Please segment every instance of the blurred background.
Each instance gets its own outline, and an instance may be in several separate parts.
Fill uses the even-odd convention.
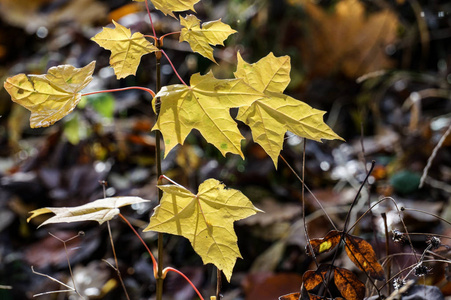
[[[217,78],[231,78],[236,68],[236,53],[240,52],[247,62],[254,63],[272,51],[276,56],[289,55],[292,61],[291,82],[285,93],[327,112],[324,119],[345,141],[307,142],[287,132],[282,155],[300,175],[302,168],[302,156],[305,148],[305,182],[314,194],[307,194],[305,214],[311,237],[321,237],[331,229],[316,199],[320,201],[336,226],[340,227],[372,160],[376,160],[376,167],[352,215],[353,222],[373,203],[383,197],[391,197],[401,206],[427,212],[451,221],[451,135],[446,136],[451,124],[451,2],[444,0],[318,0],[204,0],[194,6],[199,20],[208,21],[220,18],[238,32],[226,40],[226,46],[215,49],[217,65],[191,51],[187,43],[178,43],[178,34],[165,37],[164,48],[180,75],[187,82],[193,73],[213,70]],[[114,271],[104,260],[111,261],[112,255],[106,227],[93,222],[52,225],[37,229],[41,221],[26,223],[27,212],[41,207],[80,205],[103,197],[102,181],[107,181],[106,195],[110,196],[133,195],[152,200],[151,204],[123,208],[123,212],[136,227],[145,227],[156,204],[155,140],[151,132],[155,119],[151,106],[151,97],[143,92],[133,91],[84,97],[75,111],[49,128],[30,129],[28,111],[12,102],[6,91],[0,87],[0,299],[31,299],[34,294],[60,290],[62,286],[48,278],[32,273],[31,268],[69,284],[68,256],[80,293],[90,299],[125,299]],[[274,299],[283,294],[299,291],[303,272],[316,266],[304,251],[306,244],[301,215],[301,183],[282,161],[277,169],[259,145],[253,143],[249,128],[240,122],[239,127],[246,139],[242,146],[246,160],[229,154],[225,159],[196,132],[191,133],[184,146],[174,149],[163,162],[164,174],[195,192],[200,183],[211,177],[221,180],[229,187],[241,190],[258,207],[267,212],[236,223],[235,227],[243,260],[238,260],[232,281],[223,285],[223,299]],[[2,80],[19,73],[43,74],[52,66],[68,64],[80,67],[97,60],[94,79],[85,92],[138,85],[155,89],[155,59],[151,54],[143,57],[137,74],[118,81],[109,65],[109,53],[89,39],[114,21],[143,34],[152,34],[144,3],[121,0],[0,0],[0,76]],[[113,220],[112,227],[122,274],[132,299],[153,299],[155,288],[151,261],[139,241],[121,220]],[[214,293],[216,271],[211,265],[204,267],[185,238],[165,236],[165,265],[177,267],[189,277],[207,298]],[[411,252],[406,244],[385,243],[382,213],[386,214],[388,231],[401,227],[392,201],[385,201],[359,222],[354,233],[371,242],[380,258],[385,257],[386,247],[392,253]],[[442,243],[450,245],[451,227],[432,215],[406,210],[403,214],[409,232],[424,233],[411,236],[419,254],[425,249],[428,234],[443,234]],[[181,277],[170,274],[165,282],[165,299],[196,299],[193,291]],[[446,295],[451,296],[450,273],[445,264],[435,263],[433,271],[421,282],[436,286]],[[150,7],[157,35],[180,30],[179,22]],[[162,67],[163,85],[179,83],[169,63],[164,58]],[[412,256],[404,255],[392,260],[393,274],[413,263]],[[40,297],[44,299],[77,299],[67,293],[52,293]],[[156,234],[142,233],[151,250],[156,248]],[[336,261],[366,279],[346,258]],[[67,242],[67,256],[63,243],[48,233],[66,241],[81,232],[85,233]],[[451,254],[445,247],[439,254],[449,261]],[[430,158],[441,138],[443,143]],[[331,257],[319,257],[320,263]]]

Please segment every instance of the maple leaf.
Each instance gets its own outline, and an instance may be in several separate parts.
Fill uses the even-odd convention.
[[[43,222],[40,226],[52,223],[69,223],[83,221],[96,221],[100,224],[112,219],[115,216],[120,213],[119,208],[125,206],[139,203],[148,202],[151,200],[146,200],[139,197],[113,197],[109,198],[104,198],[80,206],[72,207],[46,207],[31,211],[31,215],[27,220],[27,222],[40,215],[49,213],[53,213],[56,215]]]
[[[211,60],[217,64],[213,56],[213,48],[209,45],[224,45],[223,42],[232,34],[237,33],[230,26],[218,20],[204,23],[201,28],[201,21],[193,15],[189,15],[185,18],[181,18],[180,22],[183,27],[180,36],[180,42],[184,41],[188,42],[192,50]]]
[[[164,193],[160,203],[156,208],[145,231],[150,230],[184,236],[189,239],[193,248],[201,257],[204,263],[212,263],[222,270],[229,282],[237,258],[242,258],[237,245],[237,237],[234,231],[233,222],[250,216],[260,211],[240,191],[232,189],[225,189],[225,185],[214,179],[208,179],[199,186],[197,195],[178,185],[162,185],[158,186]]]
[[[93,37],[92,40],[102,47],[111,51],[110,64],[113,68],[118,79],[126,77],[130,75],[135,75],[142,56],[159,50],[158,48],[151,44],[141,33],[137,32],[132,35],[130,29],[127,28],[117,23],[113,19],[114,29],[105,27],[103,30]]]
[[[216,79],[210,71],[207,75],[194,74],[191,78],[191,87],[179,84],[163,87],[155,98],[160,97],[161,101],[161,107],[157,122],[153,128],[161,131],[164,137],[165,149],[165,155],[178,144],[182,144],[192,129],[197,129],[207,141],[220,150],[223,155],[229,152],[243,156],[241,149],[241,140],[244,139],[237,127],[236,123],[230,115],[229,109],[249,104],[265,95],[257,91],[240,79]]]
[[[169,15],[175,18],[176,18],[173,12],[177,12],[189,10],[195,11],[194,6],[196,3],[200,1],[201,0],[151,0],[151,1],[155,7],[157,9],[164,13],[166,15],[170,14]],[[143,2],[147,0],[145,0],[133,0],[139,2]]]
[[[9,78],[5,81],[4,86],[7,91],[10,95],[13,101],[17,103],[31,111],[30,124],[30,128],[47,127],[71,113],[81,99],[81,95],[80,91],[86,87],[91,81],[95,65],[94,61],[82,68],[76,68],[70,65],[63,65],[50,68],[47,74],[39,75],[33,75],[19,74]]]
[[[284,134],[289,131],[299,136],[318,141],[325,139],[343,139],[333,132],[328,125],[324,123],[323,119],[324,111],[315,109],[303,102],[283,94],[283,92],[290,81],[289,73],[291,69],[290,60],[288,56],[276,57],[271,53],[256,63],[252,64],[246,63],[238,52],[238,62],[237,71],[234,73],[236,78],[241,78],[247,83],[258,91],[264,93],[266,97],[262,97],[248,106],[241,107],[238,113],[237,119],[242,121],[248,125],[251,129],[254,141],[261,145],[273,161],[276,168],[279,154],[283,147]]]

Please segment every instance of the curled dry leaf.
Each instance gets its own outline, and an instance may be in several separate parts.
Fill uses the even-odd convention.
[[[128,205],[146,202],[150,202],[150,200],[146,200],[139,197],[111,197],[97,200],[84,205],[73,207],[47,207],[31,211],[31,216],[27,218],[27,222],[40,215],[49,213],[53,213],[56,215],[43,222],[39,227],[47,224],[54,223],[68,223],[84,221],[96,221],[100,224],[112,219],[115,216],[120,213],[119,208]]]

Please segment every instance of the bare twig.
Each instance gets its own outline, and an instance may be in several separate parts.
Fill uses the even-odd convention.
[[[447,130],[441,138],[438,143],[433,150],[432,154],[431,155],[428,160],[427,164],[423,171],[422,178],[421,176],[419,188],[421,188],[422,187],[424,183],[428,172],[430,167],[431,167],[432,162],[434,159],[438,151],[441,147],[449,134],[450,134],[451,130],[451,123]]]

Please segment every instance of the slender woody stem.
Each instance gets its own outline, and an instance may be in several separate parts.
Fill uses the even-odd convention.
[[[215,268],[217,269],[216,275],[217,279],[216,290],[216,300],[220,300],[221,299],[220,290],[221,292],[222,280],[222,273],[220,269],[219,268]]]
[[[163,272],[163,257],[164,253],[163,244],[163,233],[158,232],[158,264],[157,273],[156,300],[162,300],[163,290],[164,277]],[[155,132],[156,148],[156,164],[157,178],[159,178],[162,174],[161,164],[162,160],[161,153],[161,134],[158,130]],[[156,89],[158,93],[161,88],[161,57],[162,49],[156,53]],[[156,113],[157,119],[159,115],[161,102],[158,96],[155,103]],[[158,202],[160,203],[162,196],[162,191],[158,188]],[[160,42],[156,46],[160,48]]]
[[[115,263],[115,270],[118,276],[120,282],[124,291],[127,300],[130,300],[129,296],[126,289],[125,284],[122,278],[119,268],[119,266],[115,249],[114,243],[113,241],[111,229],[109,221],[107,221],[107,226],[110,240],[113,253],[113,255]]]

